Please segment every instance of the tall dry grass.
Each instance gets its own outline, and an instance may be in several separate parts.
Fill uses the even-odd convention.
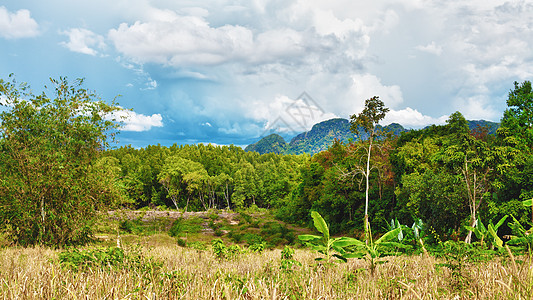
[[[501,259],[464,266],[459,276],[446,267],[436,267],[437,261],[433,258],[424,258],[420,256],[385,258],[388,262],[377,267],[375,277],[366,271],[367,263],[363,260],[351,259],[347,264],[319,265],[313,260],[317,254],[307,250],[297,250],[293,258],[302,264],[289,271],[280,269],[280,250],[265,251],[261,254],[243,254],[232,260],[219,260],[208,250],[202,251],[174,246],[159,246],[151,248],[142,248],[143,253],[162,263],[159,267],[155,264],[146,268],[133,264],[119,268],[95,267],[83,270],[73,270],[59,266],[58,251],[44,248],[7,248],[0,250],[0,296],[4,299],[532,299],[533,270],[531,262],[525,258],[523,263],[518,262],[516,269],[509,260]]]

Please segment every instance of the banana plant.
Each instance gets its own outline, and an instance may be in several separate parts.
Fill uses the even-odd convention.
[[[359,246],[364,245],[364,243],[354,238],[347,237],[331,238],[330,235],[328,225],[319,213],[315,211],[311,211],[311,216],[313,220],[315,228],[322,234],[322,236],[316,235],[299,235],[298,238],[312,248],[325,256],[317,258],[314,260],[321,261],[325,260],[328,264],[333,256],[343,262],[347,261],[346,253],[348,255],[347,247],[352,246]]]
[[[533,234],[531,234],[531,230],[526,230],[522,225],[515,217],[511,215],[513,222],[508,224],[512,231],[513,235],[510,236],[510,240],[506,244],[506,246],[509,245],[515,250],[523,251],[531,254],[533,247]]]
[[[410,247],[394,240],[397,240],[401,231],[401,225],[387,232],[375,241],[372,238],[371,230],[369,225],[368,232],[368,241],[364,242],[350,237],[331,238],[329,234],[329,229],[326,223],[319,213],[312,211],[311,215],[313,219],[315,227],[323,236],[313,235],[299,235],[298,238],[307,244],[312,248],[326,256],[317,258],[314,260],[329,262],[332,257],[339,259],[341,261],[346,262],[348,258],[362,258],[369,262],[369,268],[372,275],[374,275],[377,265],[387,262],[378,260],[393,248],[405,248]]]
[[[390,248],[407,248],[408,246],[401,243],[394,241],[397,240],[401,231],[401,226],[395,228],[387,232],[375,241],[372,238],[371,230],[369,225],[368,231],[369,229],[369,238],[367,243],[362,242],[355,244],[356,248],[354,252],[344,254],[343,256],[346,258],[362,258],[366,260],[369,264],[369,268],[372,276],[374,275],[377,265],[382,264],[387,262],[378,260],[387,253],[389,253]]]
[[[505,221],[508,217],[508,215],[503,216],[494,226],[490,221],[486,228],[479,218],[477,219],[474,227],[468,226],[463,226],[468,230],[472,231],[480,241],[481,247],[486,239],[488,239],[492,250],[495,246],[499,250],[503,249],[503,241],[498,237],[497,232],[499,228]]]
[[[429,255],[422,239],[422,231],[424,226],[423,222],[419,217],[413,224],[411,228],[416,239],[420,245],[426,258],[429,258]]]
[[[402,230],[402,226],[397,219],[392,219],[388,229],[390,231],[395,229],[400,228],[400,230],[397,237],[398,241],[400,242],[404,239],[404,235]]]

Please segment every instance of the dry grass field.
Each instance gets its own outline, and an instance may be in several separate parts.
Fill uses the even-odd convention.
[[[497,258],[487,262],[461,264],[458,270],[436,265],[442,261],[420,256],[403,256],[382,258],[387,262],[379,265],[373,277],[367,270],[367,261],[360,259],[351,259],[347,263],[317,264],[314,259],[319,254],[303,249],[296,250],[293,259],[299,263],[289,268],[281,269],[281,250],[266,250],[261,253],[243,253],[229,259],[218,259],[208,245],[205,249],[186,248],[173,245],[145,246],[127,246],[124,251],[124,261],[116,265],[99,265],[71,268],[59,263],[59,254],[64,251],[41,248],[5,248],[0,250],[0,298],[5,299],[533,299],[533,269],[531,260],[525,257],[518,257],[515,265],[511,259]]]

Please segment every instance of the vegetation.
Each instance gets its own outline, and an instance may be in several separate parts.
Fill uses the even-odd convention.
[[[11,81],[0,80],[0,96],[3,104],[7,109],[0,113],[0,202],[0,229],[6,232],[14,242],[23,245],[41,244],[55,246],[73,245],[87,242],[90,239],[95,213],[120,200],[120,193],[115,187],[117,160],[113,158],[100,156],[107,145],[107,138],[114,135],[113,131],[119,124],[112,119],[112,113],[119,109],[115,103],[108,104],[98,99],[96,95],[81,87],[83,81],[79,80],[72,84],[65,79],[51,80],[53,97],[45,93],[33,95],[26,84],[17,85],[15,79],[11,77]]]
[[[262,253],[242,253],[235,259],[218,259],[211,250],[199,250],[168,245],[161,245],[153,247],[140,247],[141,259],[130,249],[124,249],[125,260],[116,263],[117,267],[109,267],[103,264],[94,265],[90,268],[71,269],[59,261],[62,251],[42,248],[8,248],[0,250],[0,297],[8,299],[31,299],[35,298],[56,299],[84,298],[95,299],[154,299],[304,299],[397,299],[401,298],[414,299],[428,298],[433,299],[475,298],[482,299],[530,299],[532,294],[531,262],[526,259],[514,269],[512,265],[501,259],[479,262],[464,261],[460,264],[449,261],[458,266],[456,273],[444,266],[435,266],[448,261],[432,257],[409,256],[389,257],[388,262],[377,267],[373,276],[365,270],[368,264],[363,260],[351,259],[346,264],[335,264],[330,267],[317,266],[315,260],[316,254],[306,250],[296,249],[291,259],[301,264],[293,264],[289,271],[282,268],[281,249],[267,250]],[[461,286],[456,283],[466,277],[469,281]],[[142,267],[138,264],[139,260],[144,262]]]
[[[81,86],[82,81],[53,80],[52,97],[45,93],[33,95],[25,84],[17,85],[13,78],[0,82],[0,100],[4,107],[0,115],[0,242],[0,295],[4,298],[129,298],[399,298],[531,298],[533,291],[532,265],[533,175],[533,114],[533,94],[530,82],[516,83],[510,93],[500,127],[493,135],[490,128],[472,128],[460,112],[453,113],[444,125],[395,134],[378,134],[378,123],[387,111],[377,96],[366,101],[365,111],[352,117],[352,128],[358,139],[334,140],[328,148],[313,155],[263,154],[233,146],[190,145],[107,148],[120,124],[111,118],[118,107],[115,103],[107,104]],[[313,130],[327,130],[323,123]]]

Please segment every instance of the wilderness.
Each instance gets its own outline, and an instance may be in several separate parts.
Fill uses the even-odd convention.
[[[507,107],[496,130],[467,121],[460,112],[452,113],[444,125],[434,125],[421,129],[392,132],[378,125],[388,111],[378,96],[366,100],[364,110],[344,122],[352,136],[346,140],[321,126],[330,143],[315,152],[303,151],[312,148],[302,140],[293,153],[277,137],[270,137],[259,152],[235,146],[192,145],[152,146],[141,148],[113,146],[121,125],[119,105],[114,101],[106,102],[84,87],[83,80],[53,79],[43,93],[34,94],[28,85],[18,83],[13,76],[0,80],[1,113],[0,120],[0,296],[5,299],[267,299],[435,299],[490,298],[529,299],[533,296],[532,227],[533,223],[533,91],[530,81],[514,82],[508,94]]]

